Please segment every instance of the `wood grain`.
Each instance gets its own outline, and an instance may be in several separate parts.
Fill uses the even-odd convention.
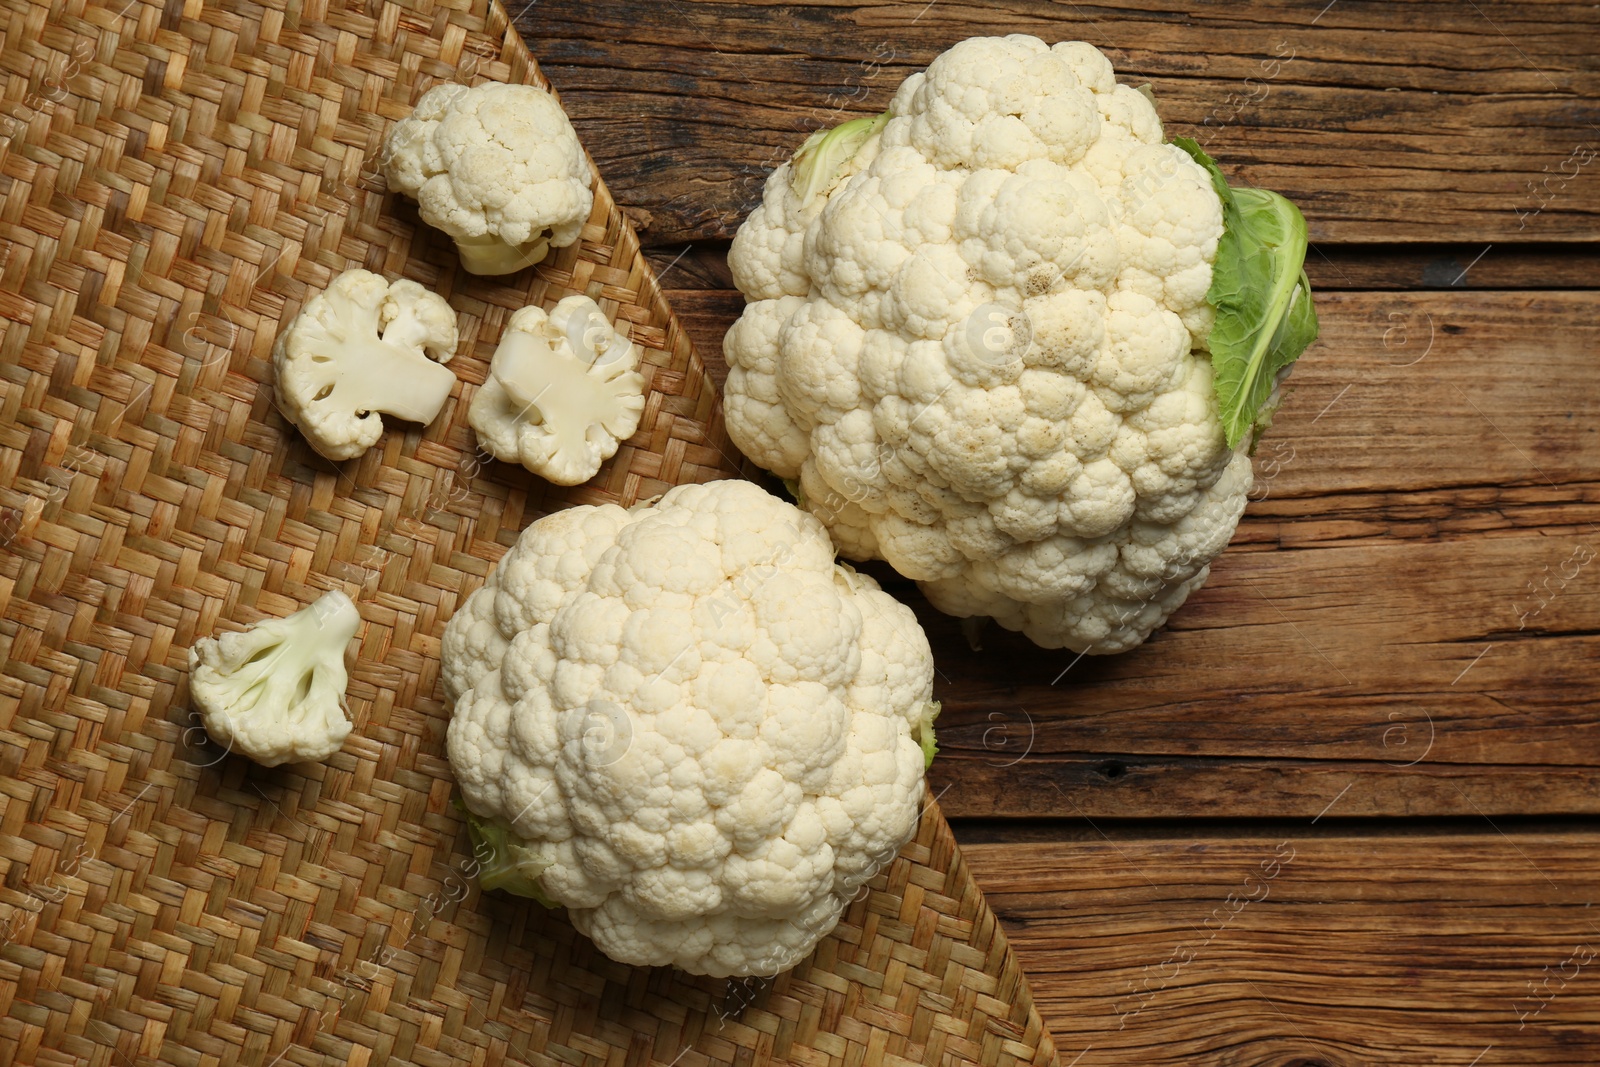
[[[1344,0],[1327,6],[1279,0],[1077,4],[1022,0],[993,2],[735,3],[718,0],[539,0],[524,9],[517,23],[560,91],[605,177],[653,244],[729,236],[758,198],[763,177],[813,130],[885,108],[898,82],[968,35],[1026,32],[1052,39],[1087,39],[1104,49],[1128,84],[1151,83],[1171,134],[1196,134],[1238,180],[1280,190],[1304,208],[1314,240],[1362,243],[1572,241],[1600,238],[1600,48],[1600,9],[1586,5],[1478,0]]]
[[[1584,244],[1529,243],[1523,244],[1422,243],[1394,245],[1325,244],[1311,247],[1305,266],[1315,292],[1338,290],[1420,290],[1591,289],[1600,287],[1600,245]]]
[[[1446,834],[1321,832],[1311,825],[1262,832],[1236,827],[1212,837],[1167,830],[1102,836],[1091,829],[1050,843],[963,846],[970,864],[1011,936],[1064,1063],[1082,1067],[1177,1064],[1193,1067],[1557,1064],[1590,1067],[1600,1060],[1600,917],[1591,906],[1600,869],[1600,841],[1593,832],[1500,834],[1480,822],[1481,830]]]

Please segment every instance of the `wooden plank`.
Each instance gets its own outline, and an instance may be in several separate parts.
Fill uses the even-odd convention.
[[[729,325],[737,319],[744,305],[743,298],[734,290],[680,289],[665,291],[665,295],[705,363],[709,374],[720,391],[727,377],[728,369],[722,354],[722,339]]]
[[[1260,0],[1246,8],[1216,0],[1081,4],[1010,0],[980,5],[899,0],[854,4],[669,0],[541,0],[524,8],[517,23],[554,82],[603,174],[654,243],[729,235],[759,197],[763,177],[813,130],[884,108],[898,83],[951,44],[970,35],[1024,32],[1055,39],[1086,38],[1106,50],[1125,82],[1152,84],[1170,133],[1198,135],[1239,180],[1281,190],[1304,208],[1314,239],[1361,243],[1432,242],[1574,241],[1600,238],[1600,64],[1597,60],[1600,10],[1589,5],[1478,0],[1344,0],[1332,5]]]
[[[1467,539],[1433,544],[1228,553],[1216,567],[1211,582],[1143,647],[1118,657],[1084,657],[1038,650],[1017,636],[989,630],[981,654],[966,648],[958,627],[900,587],[893,590],[917,607],[941,670],[935,695],[944,702],[935,781],[955,786],[941,803],[954,816],[1314,816],[1341,788],[1350,788],[1351,815],[1417,815],[1600,812],[1600,782],[1590,769],[1600,760],[1596,570],[1588,568],[1519,628],[1517,610],[1537,609],[1526,583],[1597,539],[1583,535]]]
[[[1334,792],[1350,784],[1349,813],[1369,816],[1600,812],[1600,724],[1600,569],[1589,564],[1600,551],[1600,293],[1387,293],[1334,292],[1320,297],[1323,337],[1298,366],[1277,423],[1257,454],[1257,488],[1234,542],[1200,592],[1145,647],[1119,656],[1075,658],[990,627],[981,653],[973,653],[954,621],[930,609],[911,585],[881,567],[873,571],[917,610],[940,664],[941,756],[933,771],[946,811],[957,817],[1315,816]],[[719,289],[674,303],[691,323],[710,332],[738,310]],[[718,281],[713,266],[685,259],[677,284]]]
[[[1200,839],[1164,831],[1013,845],[963,844],[964,853],[1011,938],[1066,1065],[1181,1064],[1190,1067],[1392,1064],[1558,1064],[1588,1067],[1600,1060],[1600,920],[1591,906],[1600,865],[1595,832],[1500,834],[1494,831],[1423,835],[1414,832],[1326,835],[1305,827],[1264,833],[1242,828]]]
[[[1459,294],[1443,293],[1329,293],[1317,300],[1322,333],[1285,388],[1285,406],[1271,435],[1283,448],[1263,446],[1257,457],[1257,499],[1321,495],[1331,492],[1424,491],[1453,486],[1546,485],[1559,493],[1559,484],[1595,478],[1600,437],[1600,367],[1593,355],[1600,342],[1600,292]]]

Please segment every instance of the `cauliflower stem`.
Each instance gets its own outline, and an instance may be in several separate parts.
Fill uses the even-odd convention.
[[[491,234],[472,237],[456,237],[455,242],[462,264],[469,272],[482,276],[499,276],[514,273],[544,260],[550,248],[549,230],[531,240],[514,245]]]

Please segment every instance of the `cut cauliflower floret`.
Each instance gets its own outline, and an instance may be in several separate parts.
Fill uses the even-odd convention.
[[[437,85],[422,97],[411,114],[390,128],[383,150],[384,171],[390,188],[415,199],[423,220],[453,237],[465,269],[480,275],[504,275],[541,262],[550,250],[575,243],[593,207],[592,171],[568,117],[550,94],[532,85],[489,82],[473,87],[456,84]]]
[[[1142,642],[1204,580],[1207,564],[1228,541],[1250,485],[1249,462],[1228,447],[1203,345],[1213,317],[1206,301],[1223,228],[1223,204],[1207,170],[1180,147],[1166,143],[1149,98],[1115,83],[1110,64],[1093,46],[1016,36],[962,41],[902,84],[885,116],[855,125],[839,152],[828,156],[826,133],[768,180],[762,205],[736,237],[729,258],[734,280],[751,304],[726,337],[728,431],[757,464],[801,483],[806,507],[825,523],[847,559],[881,558],[921,584],[934,605],[957,616],[990,615],[1043,646],[1112,653]],[[837,180],[820,180],[808,167],[824,158]]]
[[[427,425],[437,417],[455,384],[455,374],[442,365],[452,357],[458,338],[456,315],[444,299],[411,280],[390,281],[359,268],[339,274],[325,291],[313,295],[275,340],[274,359],[278,407],[320,454],[337,462],[361,456],[383,433],[382,413]]]
[[[538,306],[523,307],[510,318],[494,356],[489,376],[470,404],[468,417],[484,449],[499,459],[520,464],[556,485],[576,485],[589,480],[636,430],[644,407],[644,379],[638,371],[639,349],[615,330],[598,305],[587,296],[568,296],[548,314]]]
[[[334,590],[287,618],[263,620],[244,630],[201,639],[189,650],[190,694],[209,736],[218,744],[266,766],[326,759],[340,749],[352,726],[343,709],[347,677],[344,662],[345,651],[361,622],[357,609],[346,594]]]
[[[914,615],[867,578],[835,562],[827,533],[816,519],[747,482],[724,481],[675,488],[650,507],[574,507],[535,522],[451,620],[443,639],[443,683],[455,707],[448,734],[449,755],[481,839],[487,826],[499,828],[495,885],[565,905],[575,926],[615,960],[719,976],[775,973],[798,962],[829,932],[860,887],[895,856],[916,828],[932,744],[932,654]]]

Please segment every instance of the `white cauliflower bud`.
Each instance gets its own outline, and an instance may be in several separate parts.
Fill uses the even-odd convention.
[[[930,648],[912,613],[863,576],[835,563],[826,531],[815,519],[747,482],[722,481],[674,488],[651,507],[574,506],[533,523],[449,623],[442,644],[443,683],[454,705],[447,747],[478,836],[508,853],[488,863],[496,885],[565,905],[575,926],[615,960],[719,976],[775,973],[798,962],[832,929],[852,896],[911,838],[919,815],[932,716]]]
[[[568,296],[547,315],[540,306],[522,307],[508,322],[492,361],[490,374],[469,407],[468,417],[484,449],[499,459],[520,464],[556,485],[576,485],[589,480],[637,428],[644,408],[644,378],[638,371],[639,349],[616,331],[599,306],[587,296]]]
[[[452,356],[459,337],[456,315],[444,299],[411,280],[388,281],[374,273],[359,269],[342,272],[323,292],[313,295],[275,340],[274,357],[278,408],[320,455],[337,462],[359,457],[377,442],[383,431],[382,414],[425,425],[435,420],[456,383],[455,374],[444,365]]]
[[[419,100],[412,114],[389,129],[382,155],[388,187],[416,200],[422,220],[452,236],[464,267],[477,275],[504,275],[541,262],[551,248],[563,248],[577,241],[593,207],[592,171],[569,119],[551,94],[531,85],[488,82],[472,87],[452,83],[434,87]]]
[[[292,616],[261,621],[244,630],[201,639],[189,650],[190,694],[209,736],[218,744],[270,768],[287,762],[323,761],[340,749],[352,726],[343,709],[347,679],[344,653],[360,622],[358,610],[346,594],[333,590]]]
[[[965,40],[904,81],[886,115],[870,126],[847,124],[844,161],[811,143],[809,155],[778,168],[732,245],[729,267],[749,306],[725,338],[727,427],[734,441],[752,460],[801,487],[805,507],[823,521],[847,559],[881,558],[917,581],[936,608],[958,616],[989,616],[1045,646],[1107,654],[1138,645],[1201,583],[1241,515],[1251,482],[1249,459],[1227,447],[1204,345],[1214,317],[1206,299],[1225,217],[1207,171],[1180,147],[1162,143],[1162,127],[1147,96],[1115,82],[1109,61],[1088,43],[1056,44],[1019,36]]]

